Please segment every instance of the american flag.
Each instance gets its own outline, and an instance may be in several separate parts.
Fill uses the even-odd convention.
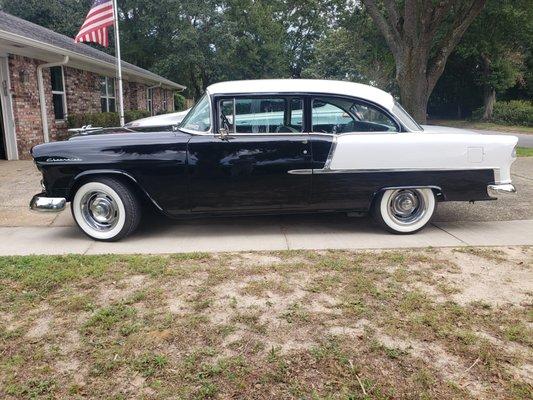
[[[109,44],[108,31],[108,27],[113,24],[114,20],[113,0],[95,0],[91,8],[86,17],[85,21],[75,39],[75,43],[84,42],[91,42],[98,43],[106,48]]]

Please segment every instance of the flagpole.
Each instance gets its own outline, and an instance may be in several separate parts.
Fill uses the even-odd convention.
[[[114,23],[115,41],[115,48],[117,64],[118,91],[119,99],[119,108],[120,126],[124,126],[125,122],[124,115],[123,86],[122,77],[122,69],[121,60],[120,43],[119,28],[118,17],[118,13],[117,0],[113,0]]]

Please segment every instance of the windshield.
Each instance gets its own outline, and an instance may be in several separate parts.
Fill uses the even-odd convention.
[[[423,128],[409,115],[397,101],[395,101],[394,104],[392,111],[400,120],[404,126],[406,126],[409,130],[414,131],[423,131]]]
[[[204,95],[188,114],[186,116],[180,126],[180,128],[188,129],[194,131],[205,132],[209,131],[211,127],[210,108],[210,102],[208,97],[205,93]]]

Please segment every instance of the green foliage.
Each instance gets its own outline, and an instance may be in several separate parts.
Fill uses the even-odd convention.
[[[520,157],[533,157],[533,148],[518,147],[517,150],[517,156]]]
[[[186,109],[186,98],[182,95],[178,93],[175,93],[174,96],[174,107],[175,111],[181,111]]]
[[[67,122],[69,128],[79,128],[86,125],[91,125],[95,127],[115,127],[120,125],[119,113],[115,112],[101,112],[99,113],[75,114],[68,115]],[[150,112],[146,110],[129,110],[125,112],[125,123],[150,116]]]
[[[396,87],[394,76],[395,71],[394,60],[383,38],[380,34],[369,16],[360,9],[356,9],[353,13],[344,15],[338,28],[331,29],[317,41],[314,51],[314,59],[303,72],[304,77],[321,79],[325,78],[354,81],[373,85],[389,91],[395,91]]]
[[[513,100],[511,101],[499,101],[495,103],[493,114],[491,121],[492,122],[510,125],[517,125],[533,127],[533,101],[519,100]],[[473,119],[480,119],[483,114],[483,108],[476,110],[473,114]]]

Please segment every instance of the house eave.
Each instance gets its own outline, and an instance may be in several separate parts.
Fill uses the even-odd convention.
[[[0,39],[15,44],[39,49],[58,56],[58,59],[67,55],[75,66],[76,60],[102,69],[102,72],[107,71],[116,71],[116,64],[91,57],[30,38],[5,31],[0,30]],[[139,79],[142,81],[160,84],[165,88],[181,91],[187,88],[186,87],[159,76],[155,76],[150,73],[145,73],[123,66],[123,72],[128,75]],[[16,47],[13,52],[16,53]]]

